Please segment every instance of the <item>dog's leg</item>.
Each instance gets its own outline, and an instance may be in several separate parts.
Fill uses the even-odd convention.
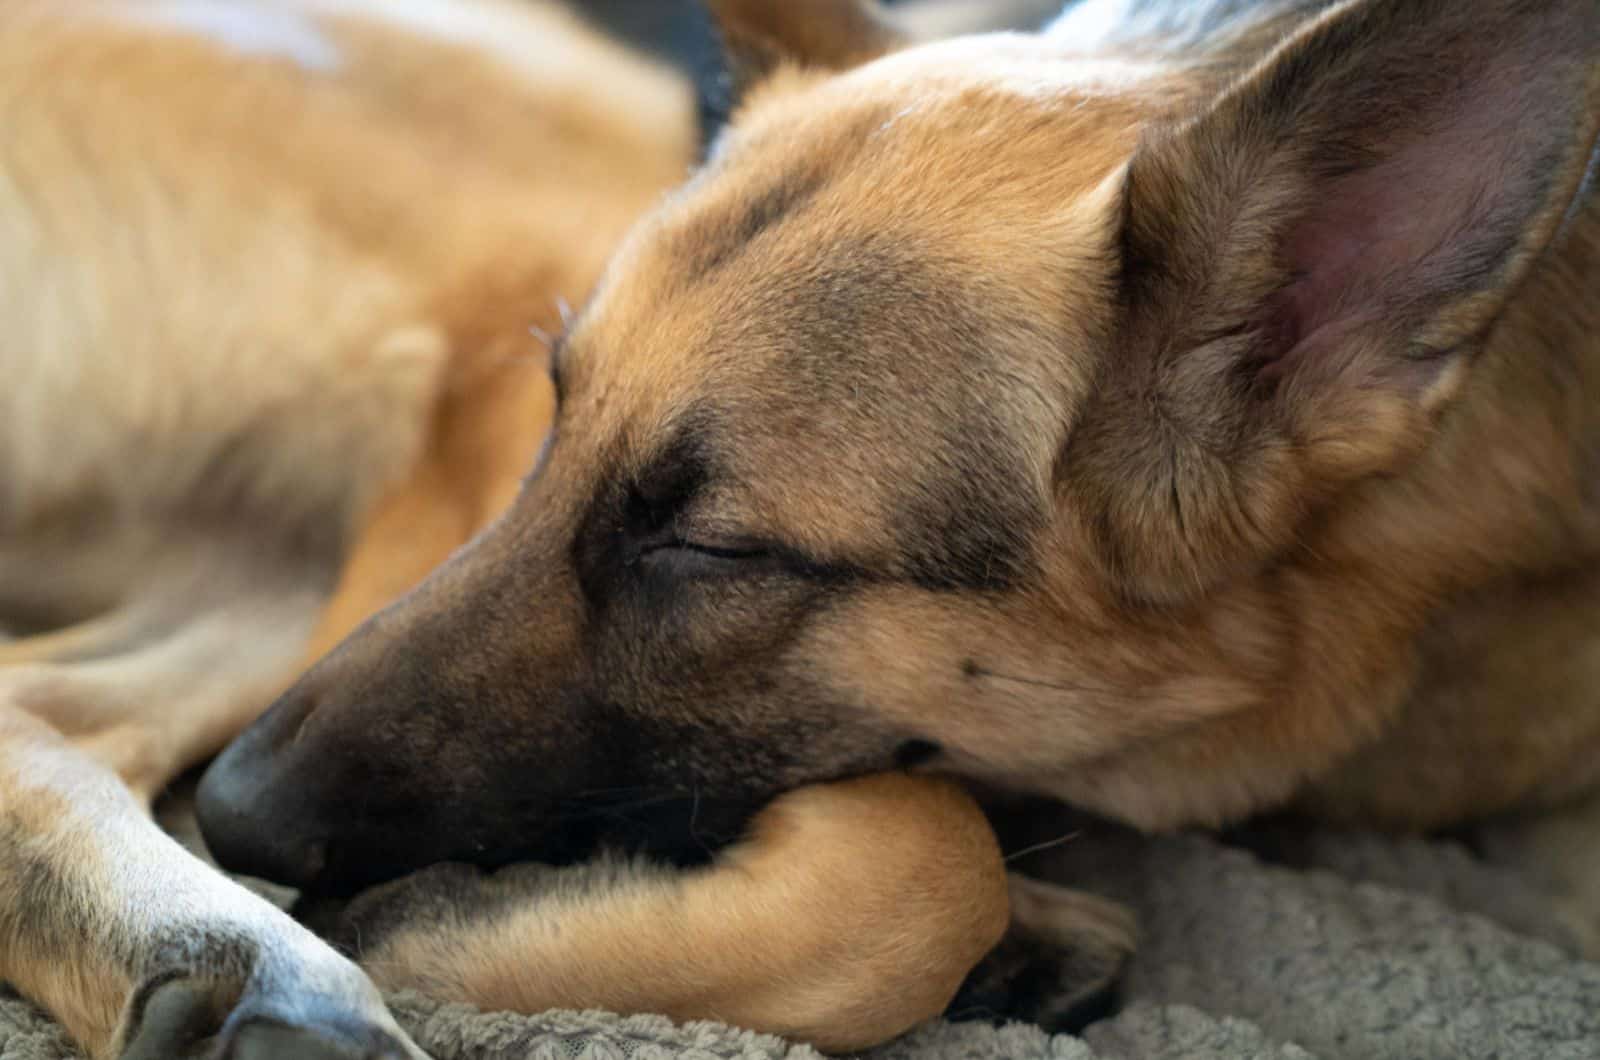
[[[79,752],[46,724],[9,704],[0,707],[0,976],[46,1007],[95,1056],[147,1060],[185,1056],[204,1048],[209,1058],[311,1060],[358,1057],[421,1057],[395,1025],[366,976],[269,904],[214,872],[160,831],[137,800],[110,771]]]
[[[1600,961],[1600,792],[1562,808],[1536,815],[1521,816],[1479,827],[1475,837],[1477,848],[1492,861],[1505,864],[1533,877],[1551,893],[1553,908],[1570,930],[1584,958]]]
[[[137,634],[138,627],[125,612],[119,610],[60,629],[30,637],[10,638],[0,635],[0,666],[45,662],[63,661],[97,655],[127,636]]]
[[[0,666],[0,976],[46,1007],[95,1055],[145,1060],[185,1056],[202,1047],[208,1057],[290,1060],[422,1055],[400,1034],[365,975],[285,915],[189,855],[148,818],[148,802],[178,771],[211,753],[243,726],[290,676],[325,592],[326,570],[237,552],[184,549],[180,563],[151,571],[142,591],[117,609],[67,630],[13,642]]]
[[[173,579],[156,592],[147,592],[117,606],[71,624],[45,632],[0,641],[0,668],[28,665],[42,665],[87,662],[129,652],[172,631],[197,604],[196,595],[189,590],[194,580]],[[215,588],[199,597],[202,601],[215,595]],[[7,572],[0,567],[0,578]]]
[[[81,752],[113,770],[135,792],[148,800],[179,772],[221,749],[289,681],[325,592],[318,570],[261,570],[242,560],[202,564],[183,576],[158,579],[150,593],[106,615],[61,632],[16,641],[0,649],[0,701],[45,721]]]
[[[754,821],[749,839],[728,849],[706,869],[680,871],[609,859],[568,869],[516,869],[488,876],[465,866],[439,866],[369,892],[345,910],[339,933],[354,944],[365,968],[386,988],[413,988],[487,1009],[537,1012],[556,1007],[662,1012],[679,1019],[714,1018],[843,1051],[873,1045],[941,1012],[968,971],[998,941],[1007,921],[1007,889],[997,844],[981,813],[964,792],[941,780],[887,775],[799,790],[777,800]]]

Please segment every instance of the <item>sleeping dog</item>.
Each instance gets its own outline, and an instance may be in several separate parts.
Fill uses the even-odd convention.
[[[835,834],[884,837],[915,821],[968,820],[950,788],[801,787],[904,767],[1060,798],[1147,829],[1222,823],[1272,807],[1412,829],[1579,801],[1599,780],[1600,310],[1589,290],[1600,259],[1600,216],[1588,193],[1600,123],[1600,13],[1590,0],[1286,0],[1258,4],[1088,0],[1042,32],[917,45],[905,25],[857,3],[726,0],[717,5],[744,95],[698,174],[626,237],[551,357],[555,424],[506,514],[409,594],[331,650],[215,763],[201,788],[201,823],[224,864],[313,888],[352,889],[440,861],[572,860],[612,841],[678,858],[748,835],[708,868],[645,885],[670,910],[687,879],[731,888],[741,872],[783,896],[785,875]],[[75,758],[23,720],[5,718],[6,861],[109,916],[67,967],[30,967],[33,991],[65,1009],[80,968],[112,969],[133,1002],[95,1009],[105,1043],[166,1019],[173,983],[222,984],[177,998],[175,1023],[229,1011],[228,1034],[397,1035],[340,964],[336,976],[310,942],[280,947],[288,926],[220,917],[213,936],[274,960],[245,974],[127,914],[171,860],[99,879],[57,853],[68,842],[143,856],[159,837],[110,828],[111,784],[74,780],[114,745],[85,724]],[[389,906],[426,901],[431,923],[389,924],[365,958],[379,980],[517,1008],[549,999],[548,932],[522,902],[496,901],[496,878],[452,871],[389,885]],[[464,469],[518,464],[536,434],[511,385],[488,381],[510,442],[437,391],[416,471],[369,505],[313,656],[382,598],[383,573],[423,520],[462,524],[448,500]],[[501,351],[518,239],[469,283],[415,318],[356,361],[380,378],[315,388],[333,414],[302,420],[274,445],[328,444],[339,468],[368,451],[326,430],[434,348]],[[844,901],[864,857],[819,877],[832,900],[800,904],[817,939],[852,937],[851,924],[925,941],[947,970],[993,942],[996,915],[933,939],[926,908]],[[976,836],[954,857],[929,836],[874,882],[887,895],[939,872],[951,883],[939,909],[995,908],[992,840]],[[839,1045],[880,1037],[914,1012],[855,1028],[824,984],[798,1033]],[[810,815],[811,843],[765,822],[795,800],[842,791],[880,809]],[[473,197],[445,182],[426,211],[351,210],[371,234],[411,217],[422,235]],[[0,927],[40,951],[41,917],[0,894]],[[467,475],[481,512],[508,498],[510,477]],[[801,976],[822,982],[840,957],[799,947]],[[465,945],[495,939],[495,969],[461,965]],[[787,919],[759,900],[744,946]],[[1110,910],[1054,900],[1051,913],[1102,921]],[[35,708],[61,730],[86,712]],[[378,409],[379,429],[416,422]]]
[[[613,785],[663,800],[692,791],[702,829],[728,835],[751,808],[797,785],[903,765],[1059,798],[1147,829],[1221,824],[1271,807],[1419,830],[1580,799],[1599,780],[1600,306],[1593,296],[1600,223],[1589,189],[1600,122],[1600,13],[1591,2],[1085,3],[1043,32],[912,46],[891,22],[861,5],[718,4],[746,92],[732,122],[693,181],[631,233],[555,353],[556,429],[506,518],[318,664],[214,766],[201,795],[207,831],[230,863],[300,884],[350,886],[437,861],[571,855]],[[672,809],[649,832],[664,845],[688,817]]]
[[[554,431],[507,517],[320,662],[216,763],[201,794],[208,833],[232,863],[299,884],[358,883],[445,858],[481,861],[553,851],[580,838],[557,823],[609,784],[662,794],[693,789],[714,832],[795,785],[907,765],[1060,798],[1146,829],[1219,824],[1275,806],[1385,826],[1423,828],[1577,799],[1600,781],[1600,568],[1600,302],[1594,297],[1600,210],[1589,193],[1600,126],[1600,11],[1592,2],[1086,3],[1039,35],[991,35],[912,47],[865,6],[720,3],[747,92],[694,180],[630,233],[552,359],[559,404]],[[441,788],[439,762],[472,783]]]

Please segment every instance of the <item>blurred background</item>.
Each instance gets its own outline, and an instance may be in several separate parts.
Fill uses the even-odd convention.
[[[680,68],[695,80],[699,96],[703,125],[710,134],[725,117],[730,104],[729,90],[716,37],[703,0],[565,0],[568,4],[607,32]],[[889,8],[938,7],[940,19],[958,27],[1024,29],[1038,28],[1070,4],[1069,0],[883,0]]]

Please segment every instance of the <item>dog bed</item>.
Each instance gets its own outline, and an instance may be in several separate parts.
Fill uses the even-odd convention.
[[[1202,1060],[1206,1058],[1358,1060],[1583,1060],[1600,1057],[1600,965],[1576,960],[1574,938],[1532,882],[1475,858],[1458,844],[1324,833],[1295,839],[1292,868],[1207,837],[1085,837],[1035,859],[1029,869],[1119,895],[1139,910],[1143,935],[1118,1014],[1090,1025],[1083,1037],[1049,1036],[1025,1024],[937,1023],[869,1054],[872,1060],[1096,1060]],[[658,1017],[559,1012],[532,1017],[491,1014],[405,995],[391,1000],[399,1019],[437,1060],[803,1060],[817,1056],[808,1048],[710,1023],[675,1026]],[[0,992],[0,1060],[76,1060],[77,1054],[43,1015],[13,995]]]

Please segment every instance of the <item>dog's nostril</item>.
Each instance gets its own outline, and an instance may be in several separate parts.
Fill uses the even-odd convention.
[[[224,751],[203,776],[196,797],[196,814],[206,845],[218,863],[228,870],[300,887],[317,879],[327,868],[330,850],[324,838],[305,832],[311,820],[303,805],[301,788],[279,773],[270,753],[264,753],[246,736]]]
[[[286,715],[279,724],[272,727],[272,747],[274,751],[297,744],[304,734],[307,727],[320,706],[322,697],[319,692],[309,691],[300,695],[293,703],[292,709],[286,711]]]

